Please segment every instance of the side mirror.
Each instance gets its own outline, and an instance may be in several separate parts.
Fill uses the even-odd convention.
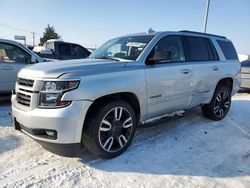
[[[171,52],[163,52],[159,51],[159,52],[152,51],[148,57],[146,61],[146,64],[149,65],[157,63],[169,62],[171,56]]]
[[[54,50],[52,49],[48,49],[50,50],[52,54],[54,54]]]
[[[149,54],[147,58],[146,59],[145,64],[147,65],[151,65],[155,63],[153,62],[155,62],[153,58],[155,53],[155,49],[153,49]]]
[[[155,59],[151,57],[149,58],[147,58],[146,63],[146,65],[150,65],[155,64],[158,60]]]

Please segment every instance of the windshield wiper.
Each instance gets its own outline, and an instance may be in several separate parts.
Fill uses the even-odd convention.
[[[116,61],[120,61],[120,59],[119,58],[111,57],[103,56],[99,56],[101,57],[93,57],[96,59],[106,59]]]

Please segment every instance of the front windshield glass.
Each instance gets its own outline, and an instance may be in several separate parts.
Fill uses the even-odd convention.
[[[96,50],[89,56],[89,58],[102,59],[106,59],[119,60],[123,59],[128,60],[136,60],[137,58],[145,47],[150,41],[154,36],[155,35],[146,35],[142,36],[130,36],[117,38],[109,40]]]

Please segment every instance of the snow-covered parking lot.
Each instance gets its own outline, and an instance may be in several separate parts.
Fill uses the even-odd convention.
[[[250,93],[240,93],[233,97],[232,107],[228,115],[224,120],[218,122],[210,121],[201,116],[200,108],[195,108],[186,112],[183,117],[172,117],[162,121],[138,129],[136,136],[132,145],[123,155],[111,160],[103,160],[93,156],[84,150],[80,152],[78,157],[72,158],[61,157],[48,152],[32,139],[20,132],[16,131],[11,127],[11,123],[7,113],[10,111],[10,103],[1,101],[0,104],[0,187],[82,187],[177,187],[231,187],[233,188],[250,187]]]

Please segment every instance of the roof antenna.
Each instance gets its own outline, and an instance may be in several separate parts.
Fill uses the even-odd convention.
[[[156,32],[151,28],[149,28],[147,34],[150,34]]]

